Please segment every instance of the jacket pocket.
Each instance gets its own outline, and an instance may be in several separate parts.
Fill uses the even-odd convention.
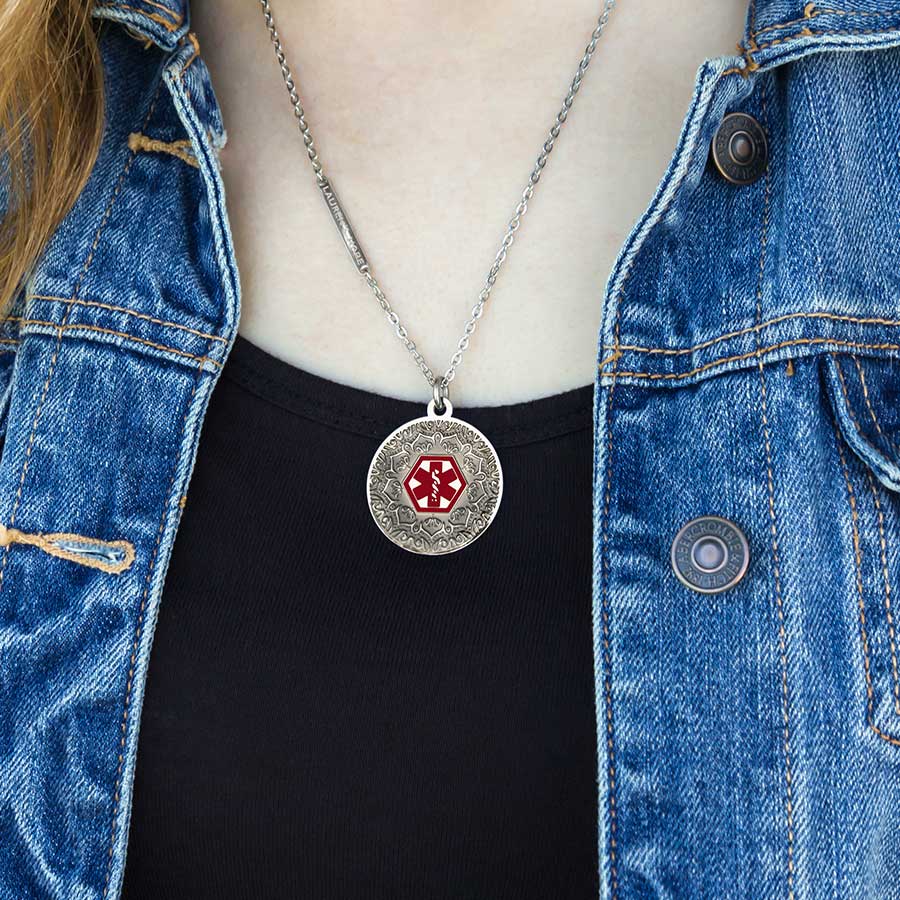
[[[853,566],[866,701],[866,717],[869,728],[883,740],[900,747],[900,552],[900,361],[832,353],[822,356],[823,375],[835,422],[841,477],[845,481],[850,513]]]

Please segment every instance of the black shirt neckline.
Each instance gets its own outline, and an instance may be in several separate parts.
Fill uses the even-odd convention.
[[[311,373],[288,363],[263,350],[242,335],[238,334],[222,374],[249,392],[285,410],[333,428],[372,438],[382,438],[407,421],[425,414],[425,404],[390,397],[339,383]],[[497,448],[525,445],[549,439],[590,427],[595,385],[588,384],[563,392],[529,401],[494,406],[458,407],[454,412],[485,433]]]

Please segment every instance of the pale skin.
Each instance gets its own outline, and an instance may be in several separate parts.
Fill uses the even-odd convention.
[[[432,368],[444,371],[601,10],[599,0],[503,0],[447,3],[434,0],[272,0],[272,9],[322,162],[379,282]],[[593,382],[597,361],[597,341],[606,283],[621,246],[649,202],[671,157],[690,99],[697,69],[708,56],[734,56],[745,24],[747,0],[622,0],[615,8],[449,393],[456,407],[504,404],[546,396]],[[315,184],[258,3],[245,0],[191,0],[192,24],[221,106],[229,140],[220,157],[242,288],[241,334],[271,354],[316,375],[388,396],[426,402],[432,393],[352,263]]]

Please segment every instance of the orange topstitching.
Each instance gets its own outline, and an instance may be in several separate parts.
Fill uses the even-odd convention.
[[[712,346],[717,343],[750,333],[759,331],[784,321],[800,318],[824,319],[859,324],[875,324],[896,327],[900,326],[900,320],[872,317],[859,317],[832,313],[824,312],[800,312],[785,314],[765,321],[759,324],[732,331],[689,347],[680,348],[650,347],[620,344],[617,348],[610,345],[603,345],[604,350],[616,350],[640,353],[670,355],[685,355]]]
[[[124,313],[151,323],[173,328],[187,332],[207,340],[224,343],[228,343],[224,337],[207,333],[181,324],[156,318],[127,307],[118,306],[96,301],[84,300],[80,298],[72,298],[49,295],[37,295],[31,294],[28,299],[67,303],[71,302],[83,306],[100,308],[115,312]],[[8,321],[23,321],[19,318],[10,317]]]
[[[101,8],[122,9],[128,11],[133,12],[150,19],[160,24],[169,31],[173,32],[177,30],[178,26],[172,23],[169,19],[165,18],[157,13],[150,12],[118,2],[106,2],[95,4]]]
[[[128,333],[111,329],[77,323],[60,323],[31,319],[22,319],[22,327],[32,325],[56,329],[61,334],[66,331],[73,330],[88,331],[122,337],[150,347],[201,362],[208,362],[220,369],[222,364],[206,355],[198,355],[165,345],[153,342]]]
[[[900,345],[889,343],[871,344],[838,340],[830,338],[808,338],[786,341],[749,352],[721,358],[683,373],[652,373],[632,371],[621,371],[614,373],[621,377],[629,377],[650,380],[680,380],[708,370],[723,366],[731,361],[739,361],[761,356],[788,346],[825,344],[834,346],[859,349],[900,351]]]

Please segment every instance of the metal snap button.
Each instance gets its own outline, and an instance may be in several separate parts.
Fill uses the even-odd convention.
[[[671,565],[676,576],[685,586],[702,593],[718,593],[734,587],[743,577],[747,570],[749,562],[749,546],[745,535],[735,523],[719,516],[701,516],[686,523],[675,536],[671,548]]]
[[[729,182],[740,185],[750,184],[758,179],[765,173],[768,155],[765,133],[759,122],[751,116],[745,113],[736,112],[726,115],[722,120],[711,143],[711,156],[718,171]]]

